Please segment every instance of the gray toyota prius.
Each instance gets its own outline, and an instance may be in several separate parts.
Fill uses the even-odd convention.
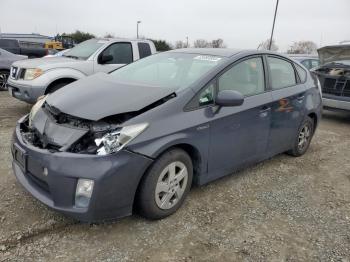
[[[82,221],[101,221],[130,215],[134,211],[149,219],[159,219],[173,214],[183,203],[192,185],[202,185],[250,165],[284,152],[294,156],[302,156],[308,148],[320,118],[322,104],[318,81],[299,63],[279,54],[263,51],[242,51],[226,49],[181,49],[157,54],[123,67],[109,74],[101,73],[79,80],[50,95],[41,98],[33,107],[30,113],[19,120],[15,130],[12,147],[13,169],[18,181],[36,198],[51,208]]]

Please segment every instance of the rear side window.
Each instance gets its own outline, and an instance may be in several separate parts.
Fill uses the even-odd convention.
[[[296,85],[296,77],[294,69],[291,63],[285,60],[273,57],[268,57],[268,61],[270,73],[270,83],[273,90],[279,89],[291,86]]]
[[[103,52],[103,55],[111,55],[114,59],[110,61],[105,64],[128,64],[132,62],[133,62],[133,56],[131,43],[121,42],[119,43],[115,43],[106,48]]]
[[[138,43],[138,46],[140,58],[143,58],[148,56],[151,55],[151,49],[149,44],[147,43]]]
[[[302,67],[297,64],[294,64],[295,66],[300,79],[301,83],[304,83],[306,81],[307,73]]]
[[[319,65],[319,60],[314,59],[310,61],[311,63],[311,68],[318,67]]]

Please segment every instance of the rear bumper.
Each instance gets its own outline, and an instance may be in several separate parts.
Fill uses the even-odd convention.
[[[350,98],[345,98],[334,96],[327,95],[323,95],[323,105],[325,109],[330,108],[330,109],[334,109],[345,110],[350,111]]]
[[[153,162],[150,158],[124,150],[119,151],[118,153],[106,156],[102,156],[78,154],[63,152],[58,152],[52,153],[47,150],[36,148],[29,144],[26,144],[22,139],[20,131],[20,126],[18,123],[14,135],[12,151],[14,157],[14,148],[19,149],[24,153],[26,160],[24,166],[20,165],[18,161],[14,160],[12,164],[14,173],[19,183],[31,194],[37,199],[49,207],[55,210],[81,221],[88,222],[100,221],[123,217],[131,214],[135,195],[139,182],[146,169]],[[75,194],[77,182],[79,178],[85,178],[94,180],[94,186],[92,195],[88,208],[83,208],[75,207]],[[44,175],[43,169],[48,168],[48,176]],[[19,123],[25,119],[22,118]]]
[[[7,84],[10,95],[18,99],[31,104],[34,104],[40,96],[44,95],[45,91],[45,87],[43,86],[36,86],[21,84],[9,78],[8,82]]]

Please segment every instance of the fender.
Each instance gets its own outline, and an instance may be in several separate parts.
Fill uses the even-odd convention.
[[[57,80],[65,78],[71,78],[77,80],[87,76],[87,75],[80,71],[75,69],[69,68],[53,68],[55,69],[50,69],[43,74],[43,76],[45,76],[48,81],[47,82],[45,89],[52,83]]]

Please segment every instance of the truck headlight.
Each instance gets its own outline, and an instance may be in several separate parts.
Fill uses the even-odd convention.
[[[95,144],[100,148],[96,151],[98,155],[105,155],[110,154],[116,152],[120,150],[147,128],[148,124],[149,123],[141,123],[143,124],[138,124],[122,127],[120,130],[108,133],[101,138],[97,139],[95,139]]]
[[[42,75],[43,74],[43,70],[38,68],[28,68],[30,69],[25,69],[25,73],[23,79],[26,80],[32,80]]]
[[[88,207],[90,201],[94,186],[94,181],[89,179],[79,179],[77,184],[75,198],[75,206],[78,207],[83,208]]]
[[[34,117],[38,111],[43,105],[46,100],[47,96],[46,94],[45,96],[43,96],[39,97],[37,101],[32,108],[29,114],[29,125],[31,128],[32,124],[32,121]]]

